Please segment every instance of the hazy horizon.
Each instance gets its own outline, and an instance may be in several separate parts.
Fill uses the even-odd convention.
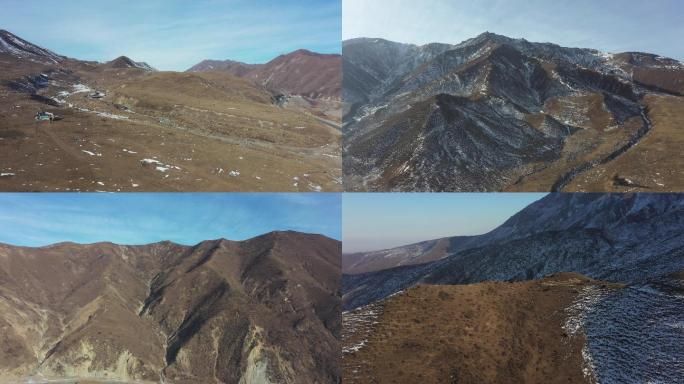
[[[85,243],[110,242],[120,244],[147,244],[167,240],[186,245],[194,245],[202,241],[223,238],[234,240],[243,240],[274,231],[292,230],[300,232],[321,234],[337,240],[341,240],[341,225],[340,220],[341,201],[338,194],[292,193],[155,193],[75,194],[7,193],[0,195],[0,243],[22,246],[43,246],[63,242]]]
[[[638,51],[684,60],[684,45],[676,43],[676,38],[684,35],[684,3],[674,0],[657,0],[645,2],[635,0],[598,2],[593,0],[580,0],[573,2],[551,2],[544,0],[516,1],[504,0],[456,1],[438,0],[427,3],[404,0],[378,0],[371,2],[360,0],[343,0],[343,17],[342,34],[343,40],[361,37],[382,38],[393,41],[421,45],[434,42],[456,44],[488,31],[513,38],[524,38],[532,42],[549,42],[568,47],[591,48],[611,53]]]
[[[301,48],[321,53],[340,53],[341,5],[338,1],[314,0],[268,0],[257,3],[246,0],[201,0],[190,2],[178,0],[156,0],[144,1],[124,0],[114,3],[107,3],[78,0],[66,2],[51,0],[41,1],[5,0],[0,18],[0,27],[28,41],[61,55],[82,60],[105,62],[124,55],[138,62],[145,62],[159,70],[184,71],[204,60],[233,60],[248,63],[265,63],[278,56]],[[35,20],[40,20],[38,28]]]
[[[544,197],[546,193],[352,193],[342,195],[342,230],[343,252],[348,253],[372,251],[386,249],[444,237],[475,235],[486,233],[500,225],[510,217],[531,203]]]

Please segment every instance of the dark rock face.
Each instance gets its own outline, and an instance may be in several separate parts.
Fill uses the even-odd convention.
[[[681,81],[668,87],[666,79],[684,79],[684,66],[674,60],[635,54],[626,58],[589,49],[566,48],[551,44],[532,43],[486,33],[457,45],[435,44],[419,46],[396,43],[380,39],[353,39],[343,43],[343,95],[346,105],[343,128],[345,133],[344,153],[346,190],[447,191],[493,191],[506,189],[528,174],[530,167],[568,161],[562,157],[568,138],[592,125],[600,125],[602,130],[622,129],[626,119],[638,117],[644,94],[655,92],[677,94]],[[609,112],[610,122],[590,111],[590,98],[598,98],[600,109]],[[585,150],[597,144],[588,142],[577,145]],[[641,55],[652,59],[638,60]],[[642,70],[649,74],[637,75]]]
[[[597,279],[625,283],[637,283],[661,277],[684,269],[684,198],[675,194],[552,194],[532,204],[489,233],[479,236],[454,238],[445,257],[425,264],[401,267],[343,277],[343,297],[345,308],[355,308],[380,299],[418,283],[449,284],[465,284],[491,280],[523,280],[536,279],[558,272],[577,272]]]
[[[341,243],[321,236],[289,232],[275,232],[249,240],[238,242],[224,240],[206,241],[190,248],[166,242],[142,246],[60,244],[42,248],[0,246],[0,327],[9,331],[3,333],[4,347],[0,347],[0,371],[4,377],[23,378],[35,375],[133,381],[170,381],[176,383],[210,382],[216,379],[226,383],[339,383],[338,340],[341,330],[339,286]]]

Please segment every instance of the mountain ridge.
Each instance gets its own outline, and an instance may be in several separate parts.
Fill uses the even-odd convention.
[[[343,296],[346,308],[354,308],[375,301],[418,283],[441,284],[465,284],[491,280],[528,280],[559,272],[573,272],[608,281],[632,283],[651,278],[656,278],[684,269],[681,247],[684,240],[678,231],[684,224],[684,199],[675,194],[551,194],[517,213],[500,226],[485,235],[449,239],[448,248],[435,260],[413,264],[401,265],[402,257],[387,269],[364,271],[360,264],[353,266],[361,273],[349,274],[349,264],[343,276]]]
[[[336,360],[340,328],[338,291],[340,242],[323,236],[294,232],[275,231],[244,241],[209,240],[190,247],[161,242],[140,246],[125,246],[109,243],[82,246],[65,244],[59,247],[31,248],[0,246],[0,328],[12,329],[0,336],[0,372],[6,377],[21,379],[32,377],[146,381],[171,380],[177,383],[191,383],[217,379],[227,383],[297,382],[304,377],[307,381],[323,383],[339,380],[339,368]]]
[[[348,190],[369,191],[513,191],[552,190],[556,181],[564,173],[576,170],[564,191],[635,191],[642,190],[677,191],[681,178],[671,175],[665,181],[635,158],[648,156],[641,146],[651,148],[664,138],[674,126],[669,122],[651,127],[649,117],[642,114],[641,125],[653,131],[644,136],[638,132],[640,109],[648,115],[655,105],[679,99],[684,89],[684,66],[675,60],[642,53],[607,54],[594,49],[562,47],[552,43],[538,43],[487,33],[454,45],[434,43],[419,46],[380,39],[360,38],[343,42],[343,62],[345,185]],[[622,163],[626,157],[634,166],[629,170]],[[665,145],[665,152],[674,152],[674,146]],[[599,175],[607,169],[611,172],[608,177]],[[635,146],[641,140],[648,145]]]
[[[265,63],[251,64],[230,60],[206,60],[190,68],[186,72],[219,71],[224,71],[239,77],[247,78],[277,93],[284,93],[303,96],[313,99],[323,98],[336,100],[340,100],[341,84],[341,79],[338,68],[341,64],[341,55],[314,52],[306,49],[300,49],[280,55]],[[297,76],[291,76],[293,72]]]

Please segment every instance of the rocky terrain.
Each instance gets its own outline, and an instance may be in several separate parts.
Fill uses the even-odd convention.
[[[339,119],[339,102],[321,98],[306,99],[302,96],[282,94],[255,81],[238,77],[228,72],[158,72],[148,65],[123,56],[106,63],[88,62],[64,57],[30,43],[6,31],[0,31],[0,189],[6,191],[338,191],[342,188]],[[55,121],[36,121],[35,116],[40,111],[54,113]],[[298,78],[297,65],[287,66],[291,78]],[[315,72],[307,72],[305,76],[316,76]]]
[[[39,248],[0,245],[0,382],[73,380],[79,382],[220,383],[331,383],[340,381],[338,340],[341,329],[339,287],[340,242],[322,236],[290,232],[274,232],[245,241],[213,240],[188,247],[168,242],[137,246],[128,246],[105,243],[86,245],[65,243]]]
[[[547,43],[535,43],[488,33],[455,45],[438,43],[418,46],[364,37],[343,42],[344,181],[346,190],[371,191],[647,191],[680,191],[683,187],[684,174],[678,166],[684,159],[678,148],[684,136],[681,131],[684,84],[684,65],[678,61],[650,54],[633,52],[610,54],[591,49],[567,48]]]
[[[446,238],[391,250],[353,255],[342,262],[346,272],[360,272],[343,275],[343,375],[349,382],[444,383],[477,382],[484,374],[488,382],[576,382],[599,383],[630,382],[684,382],[684,356],[681,350],[684,304],[684,235],[684,198],[676,194],[550,194],[519,212],[493,231],[480,236]]]
[[[343,375],[345,383],[521,383],[615,383],[619,382],[640,383],[652,382],[677,383],[684,379],[683,355],[681,350],[684,303],[681,276],[637,286],[628,286],[597,281],[579,275],[564,273],[538,280],[512,283],[506,282],[486,282],[469,285],[418,285],[382,301],[343,314]]]

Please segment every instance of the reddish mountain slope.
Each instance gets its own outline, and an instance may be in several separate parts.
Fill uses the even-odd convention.
[[[225,61],[206,60],[194,66],[188,70],[193,72],[216,71],[224,71],[240,77],[245,77],[265,87],[273,92],[296,95],[317,99],[341,100],[341,56],[336,54],[321,54],[302,49],[288,54],[282,55],[263,65],[252,65],[229,60]]]

